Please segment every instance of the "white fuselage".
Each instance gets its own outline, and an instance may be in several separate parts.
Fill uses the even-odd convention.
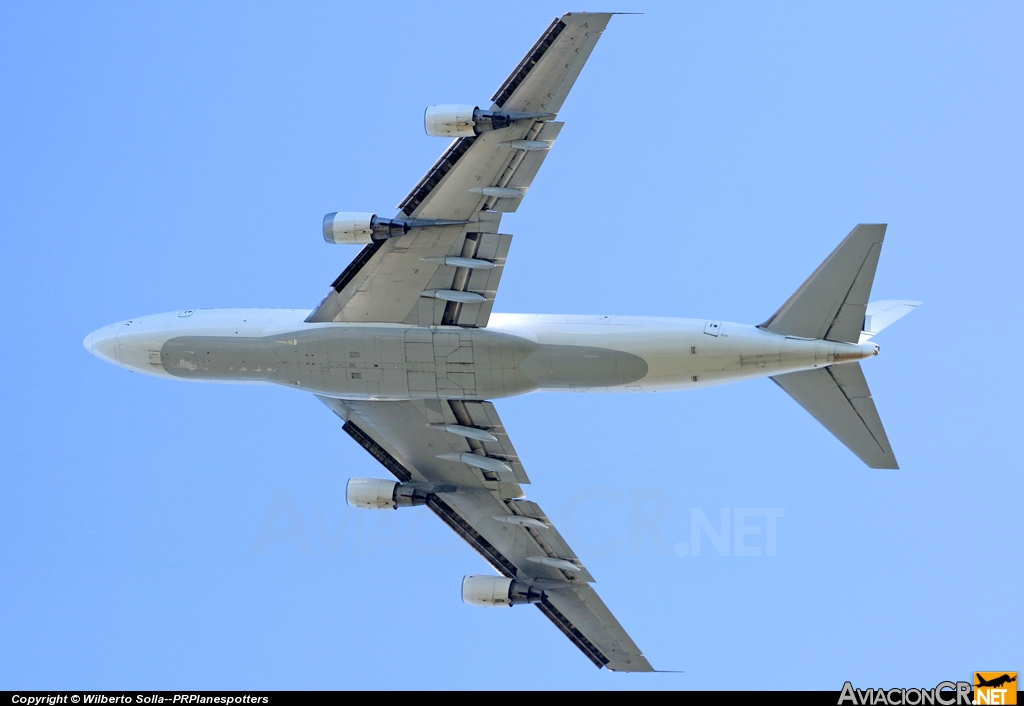
[[[871,357],[879,351],[873,343],[854,344],[786,337],[747,324],[691,319],[641,317],[492,314],[487,328],[421,327],[399,324],[304,323],[309,311],[290,309],[198,309],[136,318],[99,329],[83,341],[88,351],[125,368],[153,375],[195,381],[281,384],[335,398],[393,400],[419,398],[492,399],[541,390],[620,392],[646,392],[693,388],[810,369]]]

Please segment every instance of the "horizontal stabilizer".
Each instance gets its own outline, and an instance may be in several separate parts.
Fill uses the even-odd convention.
[[[898,466],[859,363],[854,362],[775,376],[770,378],[775,382],[855,454],[871,468],[894,469]]]
[[[901,300],[885,300],[868,303],[866,310],[863,329],[860,339],[861,343],[871,339],[875,335],[911,312],[923,303],[919,301]]]
[[[886,228],[886,224],[862,225],[857,226],[803,284],[761,328],[782,335],[842,342],[857,343],[861,333],[867,305]]]

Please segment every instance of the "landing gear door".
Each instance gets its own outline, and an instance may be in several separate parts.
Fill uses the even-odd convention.
[[[721,325],[721,321],[707,321],[704,328],[704,333],[716,337],[719,335]]]

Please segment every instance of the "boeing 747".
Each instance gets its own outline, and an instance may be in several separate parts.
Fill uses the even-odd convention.
[[[282,385],[314,394],[344,422],[343,430],[394,478],[352,478],[347,485],[347,502],[362,509],[393,509],[425,505],[487,560],[496,573],[464,577],[462,599],[481,606],[536,605],[596,666],[618,671],[653,671],[651,664],[591,587],[594,577],[538,505],[524,497],[530,478],[492,401],[537,391],[646,392],[693,389],[769,376],[871,468],[894,469],[898,466],[859,363],[880,353],[871,337],[919,305],[910,301],[868,302],[886,225],[858,225],[775,313],[758,325],[696,319],[491,313],[513,236],[500,232],[502,215],[516,211],[562,130],[557,114],[612,14],[570,13],[554,20],[483,109],[474,105],[443,105],[426,109],[426,132],[452,141],[389,219],[372,213],[329,213],[322,222],[326,242],[364,245],[314,309],[192,309],[130,319],[93,331],[83,343],[97,357],[131,370],[175,380]]]

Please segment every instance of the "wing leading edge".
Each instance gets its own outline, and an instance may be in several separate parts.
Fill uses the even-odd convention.
[[[522,485],[530,482],[492,403],[455,400],[423,400],[392,402],[349,401],[323,397],[319,398],[345,421],[344,430],[401,482],[418,482],[430,489],[426,505],[491,564],[501,575],[521,581],[544,581],[544,599],[535,605],[597,666],[616,671],[655,671],[589,583],[595,580],[539,506],[523,498]],[[486,429],[494,441],[473,439],[444,431],[449,424]],[[463,454],[500,461],[508,470],[496,472],[462,460]]]

